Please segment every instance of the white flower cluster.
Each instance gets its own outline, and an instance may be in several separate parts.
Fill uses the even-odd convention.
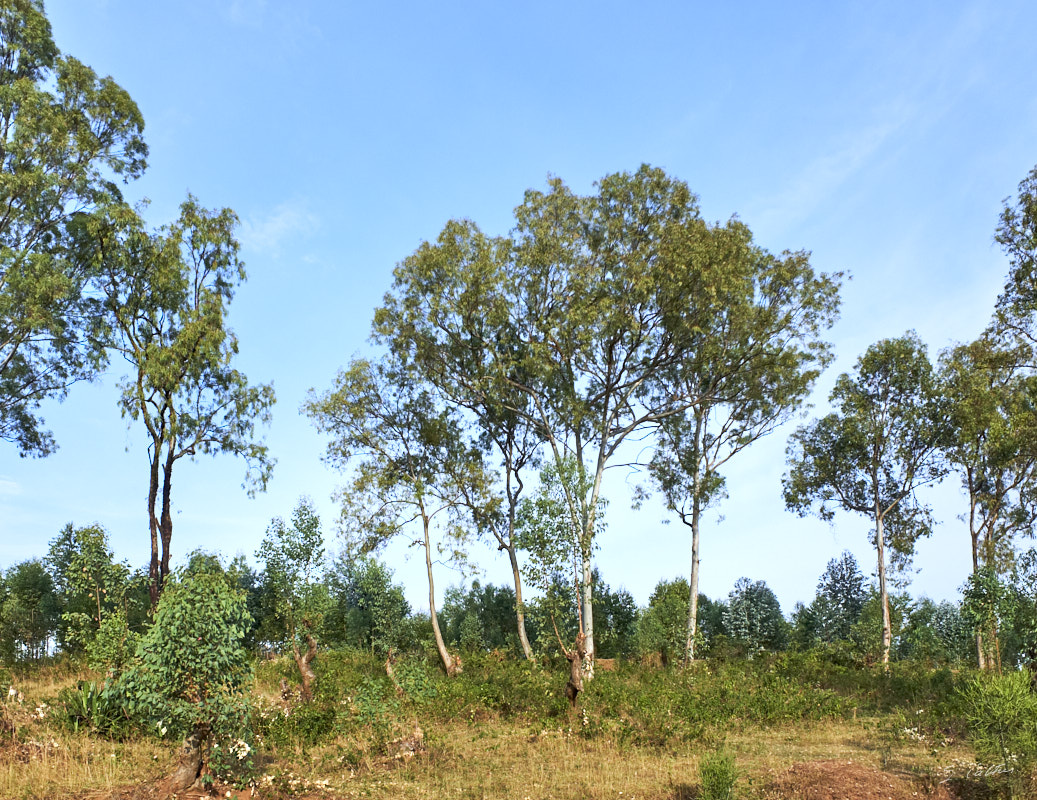
[[[240,761],[244,761],[252,751],[251,746],[245,741],[241,739],[236,739],[228,748],[229,752],[235,756]]]

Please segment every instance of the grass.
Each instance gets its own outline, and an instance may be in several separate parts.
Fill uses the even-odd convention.
[[[510,662],[469,660],[463,678],[449,682],[433,668],[416,661],[400,670],[406,694],[399,698],[372,658],[348,653],[324,657],[315,704],[284,714],[279,691],[280,678],[293,673],[287,660],[258,665],[255,692],[266,712],[259,720],[258,797],[395,798],[527,800],[534,798],[685,800],[698,796],[701,759],[721,749],[733,755],[739,776],[735,796],[764,799],[788,796],[790,779],[831,784],[833,763],[846,763],[870,775],[885,774],[902,783],[905,797],[922,797],[958,764],[971,762],[973,755],[958,736],[947,708],[946,675],[929,679],[922,673],[887,677],[841,673],[837,692],[821,674],[796,682],[792,664],[702,665],[686,674],[632,666],[596,677],[574,713],[559,695],[564,678],[560,669],[536,669]],[[175,760],[176,743],[142,735],[115,742],[84,732],[73,734],[62,724],[56,698],[63,688],[100,677],[85,671],[45,668],[14,681],[23,701],[8,700],[4,708],[15,734],[0,737],[0,798],[45,800],[114,797],[164,774]],[[789,767],[824,762],[825,775],[798,777]]]

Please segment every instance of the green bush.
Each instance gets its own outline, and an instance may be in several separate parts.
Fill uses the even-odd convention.
[[[1022,672],[1013,672],[998,676],[981,676],[969,682],[962,691],[969,739],[979,757],[989,765],[998,765],[1021,774],[1028,773],[1037,763],[1037,695],[1031,689],[1028,675]]]
[[[734,756],[726,751],[720,750],[704,757],[701,762],[699,768],[701,791],[700,800],[730,800],[735,796],[734,788],[739,775],[735,762]]]
[[[130,733],[133,726],[123,711],[119,696],[109,688],[95,682],[80,680],[75,687],[69,687],[61,691],[58,698],[63,712],[63,722],[73,732],[88,730],[112,738],[122,738]]]

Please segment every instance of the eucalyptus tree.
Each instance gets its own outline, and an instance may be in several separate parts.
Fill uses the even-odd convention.
[[[796,431],[787,447],[789,470],[783,479],[786,506],[804,516],[816,505],[820,518],[831,521],[837,508],[867,515],[874,524],[872,539],[876,552],[882,622],[881,659],[888,664],[892,637],[886,565],[910,558],[918,538],[931,534],[932,521],[930,508],[917,497],[916,489],[939,480],[946,473],[940,451],[947,438],[946,408],[938,392],[937,381],[924,345],[912,331],[900,338],[883,340],[871,346],[857,362],[854,374],[840,374],[829,398],[836,411]]]
[[[1019,184],[1016,201],[1012,205],[1006,198],[995,238],[1009,258],[1009,272],[1004,289],[997,302],[994,327],[998,333],[1022,344],[1028,351],[1027,365],[1032,368],[1036,365],[1033,351],[1037,343],[1037,165]]]
[[[74,232],[89,217],[104,216],[106,208],[123,200],[116,179],[134,179],[144,171],[147,150],[142,137],[144,121],[131,97],[109,77],[99,78],[93,70],[71,56],[59,54],[41,0],[8,0],[0,5],[0,439],[15,443],[22,455],[46,456],[56,446],[38,413],[42,399],[64,397],[73,381],[91,377],[105,363],[103,318],[91,288],[95,266],[77,250]]]
[[[757,265],[771,258],[753,244],[747,228],[736,220],[712,226],[701,219],[696,199],[685,184],[644,165],[635,174],[619,173],[603,177],[593,195],[578,196],[556,178],[545,192],[530,190],[515,212],[516,223],[510,237],[486,238],[472,222],[450,222],[435,243],[426,243],[396,270],[396,283],[376,321],[377,337],[416,363],[467,408],[483,405],[508,412],[500,416],[517,421],[557,468],[572,463],[581,492],[565,491],[568,514],[579,523],[581,611],[590,663],[594,654],[592,563],[598,503],[605,469],[619,460],[624,442],[702,400],[703,387],[684,378],[684,366],[710,337],[723,330],[747,264]],[[772,264],[795,265],[791,305],[806,297],[818,298],[815,305],[798,308],[806,326],[825,327],[834,304],[834,281],[814,275],[803,254],[786,254]],[[738,369],[742,359],[717,346],[729,358],[712,364],[716,372]],[[480,417],[482,425],[498,431],[498,422]]]
[[[942,358],[943,391],[949,400],[952,434],[945,451],[948,462],[960,477],[968,502],[967,521],[970,538],[973,574],[978,576],[983,569],[1002,576],[1008,570],[1019,537],[1033,536],[1037,513],[1037,378],[1018,367],[1027,357],[1019,346],[1008,347],[987,335],[972,343],[954,348]],[[981,669],[996,664],[996,629],[990,626],[976,632],[977,657]]]
[[[509,558],[515,594],[517,634],[525,658],[534,657],[526,630],[522,575],[516,543],[516,515],[523,496],[526,470],[540,467],[538,451],[542,443],[538,422],[531,410],[531,396],[521,388],[536,379],[531,375],[524,377],[533,364],[529,359],[529,349],[517,330],[513,304],[518,300],[514,284],[513,242],[505,238],[488,238],[470,221],[449,221],[434,244],[427,242],[395,268],[393,289],[385,296],[383,306],[376,311],[374,326],[375,339],[415,366],[416,371],[452,404],[467,411],[476,425],[484,450],[495,452],[503,481],[503,501],[492,515],[486,515],[484,503],[472,503],[473,510],[485,517],[480,521]]]
[[[227,308],[245,275],[233,231],[238,219],[230,209],[207,211],[191,196],[180,207],[179,220],[154,234],[148,233],[137,215],[126,208],[115,222],[98,226],[90,237],[100,271],[108,318],[114,332],[113,346],[131,367],[131,374],[121,382],[120,405],[123,415],[144,425],[150,464],[147,506],[151,547],[149,570],[151,604],[154,608],[170,568],[172,475],[175,464],[182,459],[228,452],[246,460],[245,485],[250,493],[264,489],[274,463],[257,434],[257,426],[268,423],[275,398],[272,384],[252,385],[232,364],[239,342],[226,323]]]
[[[697,398],[685,412],[663,419],[658,427],[657,447],[647,468],[655,486],[659,489],[667,505],[690,530],[692,550],[684,659],[693,660],[697,625],[697,605],[700,570],[700,530],[702,511],[727,496],[721,468],[739,453],[790,420],[804,402],[821,370],[830,362],[830,347],[819,338],[834,319],[838,305],[836,278],[814,277],[805,254],[798,253],[776,258],[753,247],[749,230],[732,225],[715,244],[730,253],[723,289],[724,304],[714,328],[693,334],[694,347],[670,380],[685,387],[686,396]]]
[[[433,564],[441,552],[453,560],[464,560],[464,544],[473,533],[471,522],[493,512],[494,500],[484,491],[492,479],[484,467],[480,449],[466,437],[454,411],[441,405],[413,371],[390,354],[378,363],[356,358],[336,376],[333,388],[320,395],[311,392],[303,408],[320,431],[331,436],[324,459],[334,467],[351,470],[349,482],[340,492],[343,529],[351,548],[365,554],[383,547],[388,541],[418,528],[418,537],[411,542],[424,550],[429,589],[429,608],[436,646],[448,676],[460,672],[460,660],[448,650],[436,615]],[[483,510],[474,515],[469,512],[478,503]]]

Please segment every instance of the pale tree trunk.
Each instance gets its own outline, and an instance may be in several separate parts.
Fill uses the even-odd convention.
[[[692,509],[691,520],[692,542],[692,562],[689,582],[690,588],[689,607],[684,661],[685,665],[694,660],[694,643],[697,631],[698,592],[700,559],[699,554],[699,540],[701,507],[700,500],[701,481],[700,460],[696,459],[692,480]],[[701,413],[696,413],[695,452],[701,453],[701,444],[703,421]]]
[[[424,537],[424,544],[429,590],[429,601],[431,621],[436,646],[446,672],[448,676],[453,677],[462,671],[460,658],[451,655],[445,644],[439,624],[435,605],[430,536],[429,532],[430,520],[423,515]]]
[[[583,673],[587,680],[593,679],[595,650],[593,634],[593,604],[592,567],[589,548],[584,548],[583,559],[582,592],[581,603],[582,611],[581,616],[582,628],[580,632],[584,638],[583,654],[581,657]]]
[[[507,548],[512,569],[515,590],[516,604],[517,629],[520,643],[524,656],[528,660],[533,660],[533,652],[526,633],[524,609],[520,571],[515,548],[511,546]]]
[[[975,527],[975,500],[970,505],[970,532],[972,548],[973,575],[979,574],[979,533]],[[977,630],[975,636],[978,669],[983,670],[993,669],[993,664],[987,656],[987,645],[981,630]]]
[[[875,519],[876,523],[876,544],[878,556],[878,572],[880,596],[880,602],[882,610],[882,664],[888,667],[890,660],[890,654],[892,638],[890,610],[886,579],[884,532],[883,518],[876,501]]]
[[[508,524],[508,538],[506,543],[502,541],[501,545],[508,553],[513,576],[516,602],[516,615],[518,636],[524,656],[527,660],[533,660],[533,652],[526,631],[520,568],[514,543],[514,537],[516,514],[519,494],[522,489],[522,482],[516,475],[516,479],[519,485],[516,491],[512,491],[511,480],[512,471],[509,463],[506,482],[506,489],[509,501]]]
[[[692,516],[692,560],[690,578],[690,586],[689,609],[687,624],[687,633],[685,655],[685,665],[695,659],[694,648],[695,639],[697,634],[698,592],[700,572],[699,537],[700,503],[696,496],[693,501]]]

